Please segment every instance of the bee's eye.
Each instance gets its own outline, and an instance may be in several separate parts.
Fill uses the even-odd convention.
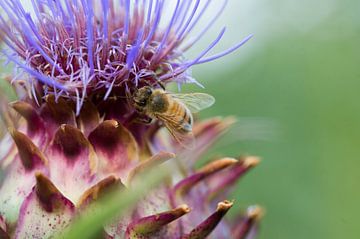
[[[146,94],[149,95],[153,94],[152,93],[152,90],[149,88],[146,89]]]

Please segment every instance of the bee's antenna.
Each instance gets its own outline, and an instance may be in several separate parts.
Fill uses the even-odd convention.
[[[164,90],[165,90],[165,86],[164,85],[158,77],[154,74],[152,75],[156,82],[157,83],[152,83],[148,80],[145,80],[144,78],[144,82],[146,82],[148,86],[154,87],[155,84],[156,86],[156,84],[162,88]]]
[[[164,90],[165,90],[165,86],[164,85],[159,78],[155,75],[154,74],[154,78],[159,86]]]
[[[165,91],[165,87],[163,83],[159,80],[157,82],[161,88]]]

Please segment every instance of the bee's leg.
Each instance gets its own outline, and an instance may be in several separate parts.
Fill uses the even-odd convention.
[[[149,117],[146,117],[138,119],[141,123],[147,124],[151,124],[153,120],[153,119]]]
[[[126,97],[125,96],[127,106],[131,109],[133,106],[133,99],[130,93],[126,91],[125,93]]]
[[[134,123],[147,124],[147,125],[152,123],[153,119],[151,117],[145,116],[142,116],[134,118],[132,122]]]

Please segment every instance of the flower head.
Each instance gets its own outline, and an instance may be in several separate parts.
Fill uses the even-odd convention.
[[[213,23],[222,11],[226,1],[224,1],[218,13],[214,15],[206,28],[191,40],[187,38],[208,8],[211,0],[200,6],[200,0],[193,1],[185,0],[167,1],[162,0],[134,1],[127,0],[117,1],[108,0],[96,1],[91,0],[55,1],[31,1],[35,14],[29,14],[19,0],[5,0],[0,3],[10,22],[1,17],[1,27],[4,40],[11,51],[4,52],[22,71],[29,74],[28,84],[34,92],[41,90],[43,95],[53,94],[57,97],[63,96],[77,100],[77,112],[78,114],[85,98],[97,94],[106,99],[113,94],[124,94],[123,89],[128,90],[146,84],[154,85],[159,81],[163,83],[176,82],[180,85],[184,83],[199,83],[193,78],[188,70],[191,66],[216,59],[235,50],[247,41],[248,37],[238,44],[226,51],[209,57],[205,57],[212,48],[219,42],[225,31],[224,27],[216,39],[194,59],[185,59],[184,52],[190,48],[200,39]],[[171,17],[166,17],[164,13],[172,11]]]
[[[0,17],[0,28],[1,38],[8,47],[2,51],[10,61],[14,62],[19,74],[11,79],[20,99],[10,104],[1,101],[1,112],[8,131],[3,137],[1,145],[5,146],[0,155],[0,169],[4,171],[4,177],[0,179],[0,238],[49,238],[67,228],[71,222],[111,187],[122,189],[132,187],[134,179],[141,177],[142,173],[167,161],[177,161],[171,167],[173,171],[172,180],[168,180],[144,197],[130,214],[122,218],[117,218],[104,226],[104,238],[241,238],[254,238],[262,211],[257,207],[251,207],[234,221],[227,223],[222,219],[235,202],[227,200],[228,193],[235,182],[258,163],[257,157],[220,158],[198,169],[194,166],[201,156],[234,123],[232,118],[216,118],[201,122],[195,122],[192,132],[196,140],[196,147],[192,149],[181,148],[171,135],[162,130],[165,122],[156,117],[152,125],[139,122],[139,113],[129,101],[136,91],[144,86],[158,88],[173,82],[180,85],[186,83],[198,83],[191,75],[189,70],[191,66],[216,59],[235,50],[250,38],[225,51],[211,56],[206,56],[224,34],[224,28],[214,41],[194,59],[185,59],[184,52],[193,46],[208,29],[222,11],[224,5],[203,30],[191,40],[187,38],[208,8],[210,0],[201,5],[199,0],[184,0],[170,1],[158,0],[74,0],[68,1],[30,0],[34,14],[30,14],[19,0],[1,0],[0,5],[5,15]],[[171,11],[170,18],[165,18],[165,12]]]

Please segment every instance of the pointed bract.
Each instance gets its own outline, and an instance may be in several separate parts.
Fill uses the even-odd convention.
[[[61,98],[57,100],[56,100],[54,96],[50,95],[46,97],[46,102],[44,103],[40,109],[40,114],[43,119],[45,123],[46,129],[51,138],[52,137],[59,127],[63,124],[72,125],[72,126],[76,126],[75,114],[74,113],[71,107],[68,102],[67,103],[65,99]]]
[[[98,111],[98,110],[94,104],[88,101],[84,103],[77,121],[78,122],[78,126],[84,134],[87,137],[99,124],[101,120],[100,119],[100,115]]]
[[[237,161],[236,159],[228,158],[222,158],[224,159],[217,160],[210,163],[199,170],[195,173],[181,181],[174,187],[174,191],[176,195],[183,195],[187,193],[192,187],[196,186],[196,184],[200,182],[222,170],[238,162]]]
[[[124,189],[125,187],[121,182],[121,181],[114,176],[110,176],[102,180],[84,192],[84,193],[81,197],[78,203],[78,207],[80,208],[84,208],[93,202],[96,201],[109,191],[113,189]]]
[[[118,122],[113,120],[109,120],[102,123],[89,135],[89,139],[91,143],[94,147],[100,162],[98,172],[103,175],[117,174],[124,170],[127,170],[132,164],[138,160],[138,148],[137,143],[131,133],[122,125]]]
[[[233,204],[232,202],[228,201],[224,201],[219,203],[217,208],[215,212],[200,224],[193,229],[190,233],[182,237],[181,239],[204,239],[213,231],[220,221],[232,206]]]
[[[240,158],[237,163],[220,173],[214,177],[210,178],[207,182],[209,186],[208,191],[208,198],[211,200],[215,198],[219,195],[223,195],[224,191],[229,190],[233,187],[230,187],[235,184],[241,177],[251,169],[257,165],[258,165],[260,161],[258,157],[250,156],[246,156]]]
[[[168,224],[186,214],[190,212],[190,208],[186,205],[182,205],[172,210],[141,218],[131,223],[128,227],[126,231],[126,238],[133,239],[148,237],[164,228]]]
[[[27,125],[28,135],[32,137],[36,134],[43,134],[44,128],[44,123],[40,116],[39,116],[37,111],[35,110],[33,106],[28,103],[21,101],[16,101],[18,102],[11,103],[12,108],[13,108],[27,121]]]
[[[13,129],[9,129],[10,133],[11,134],[18,149],[19,157],[26,171],[27,170],[33,170],[39,166],[37,165],[42,165],[47,164],[47,161],[45,157],[41,151],[34,144],[30,138],[24,134],[20,132]]]
[[[73,204],[59,192],[57,188],[51,183],[47,177],[40,173],[36,174],[36,185],[30,194],[24,201],[21,207],[19,220],[14,237],[19,239],[24,238],[48,238],[53,235],[59,233],[69,225],[74,216],[75,208]]]
[[[134,177],[139,176],[144,172],[161,164],[170,159],[175,158],[175,154],[167,152],[160,152],[158,153],[147,160],[142,162],[137,166],[130,171],[129,174],[127,181],[129,185],[134,178]]]
[[[241,222],[237,225],[235,225],[232,234],[233,232],[234,239],[251,239],[255,238],[258,225],[260,220],[264,213],[262,208],[256,205],[248,208],[248,209],[245,216],[241,219]]]
[[[6,169],[3,182],[0,183],[0,215],[3,215],[7,220],[10,226],[13,226],[17,219],[22,200],[28,195],[35,184],[35,180],[34,176],[35,171],[39,171],[47,173],[47,167],[46,169],[47,160],[44,155],[32,142],[26,135],[15,130],[10,130],[18,150],[18,154]]]

